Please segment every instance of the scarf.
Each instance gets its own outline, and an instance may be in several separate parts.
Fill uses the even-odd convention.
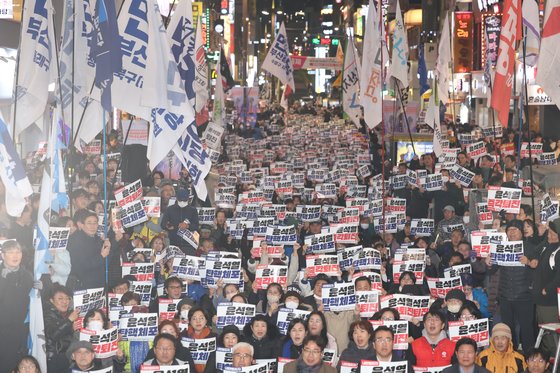
[[[2,278],[6,278],[8,274],[15,272],[17,272],[20,268],[19,264],[17,267],[11,268],[7,267],[3,267],[1,273]]]
[[[322,361],[318,364],[314,366],[309,366],[304,362],[302,357],[300,356],[297,361],[296,370],[297,373],[317,373],[321,367],[322,365]]]

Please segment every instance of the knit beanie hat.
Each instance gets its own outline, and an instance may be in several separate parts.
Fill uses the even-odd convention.
[[[549,223],[549,229],[550,229],[557,234],[560,234],[560,218],[556,218],[556,219],[550,222]]]
[[[503,336],[507,337],[512,340],[512,335],[510,327],[504,323],[498,323],[493,327],[492,332],[492,337]]]
[[[523,221],[516,219],[509,221],[506,226],[506,232],[507,232],[509,228],[513,227],[519,229],[523,236],[524,232],[524,225]]]

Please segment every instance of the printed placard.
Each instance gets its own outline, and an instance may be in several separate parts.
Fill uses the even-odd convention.
[[[490,252],[492,263],[500,266],[515,267],[523,267],[524,265],[519,262],[520,257],[524,255],[523,241],[508,241],[492,245]]]
[[[477,347],[484,347],[488,346],[490,342],[489,337],[489,318],[483,318],[485,319],[462,321],[450,321],[448,333],[451,340],[455,342],[462,338],[470,338],[477,342]]]
[[[356,244],[359,239],[359,234],[358,225],[348,224],[342,224],[330,227],[329,232],[334,235],[335,242],[339,243],[350,244]]]
[[[280,258],[284,255],[284,250],[282,245],[267,245],[263,237],[255,237],[253,241],[253,248],[251,251],[251,255],[256,258],[260,258],[262,255],[263,249],[261,246],[262,242],[266,246],[266,251],[270,259],[271,258]]]
[[[194,364],[206,364],[209,358],[210,354],[216,350],[216,337],[199,339],[186,338],[182,338],[181,342],[184,346],[188,348],[192,355]]]
[[[336,198],[337,194],[336,195],[337,190],[336,185],[332,183],[323,183],[315,186],[315,191],[317,194],[317,198]]]
[[[467,154],[469,158],[475,159],[479,158],[487,154],[486,144],[482,141],[481,141],[474,143],[467,146],[466,149]]]
[[[306,255],[306,268],[308,272],[308,276],[312,278],[321,273],[330,276],[337,276],[340,270],[338,262],[338,257],[335,255],[327,255],[324,254],[320,255]]]
[[[266,289],[270,283],[277,283],[283,286],[287,286],[287,277],[288,267],[281,265],[275,265],[263,264],[257,266],[255,277],[255,283],[258,289]]]
[[[410,234],[413,236],[424,237],[428,237],[432,235],[435,229],[435,224],[433,219],[412,219],[411,224]]]
[[[377,199],[370,201],[367,206],[363,213],[364,216],[369,217],[380,217],[384,214],[383,213],[384,204],[382,199]]]
[[[404,189],[408,183],[408,176],[405,174],[401,175],[396,175],[391,177],[390,180],[390,185],[393,190],[397,190]]]
[[[95,288],[93,289],[89,289],[77,291],[73,293],[73,304],[74,308],[78,308],[80,311],[79,316],[83,318],[88,311],[103,308],[105,305],[104,288]]]
[[[361,360],[360,373],[375,373],[380,372],[403,373],[407,373],[408,365],[408,361],[388,362],[375,361],[365,360]]]
[[[84,146],[82,146],[83,153],[89,155],[97,155],[101,153],[102,140],[93,140],[92,141]]]
[[[182,238],[185,241],[194,248],[198,248],[199,242],[199,235],[198,231],[192,231],[187,228],[183,229],[179,228],[176,233],[178,237]]]
[[[129,228],[142,223],[148,221],[148,217],[144,208],[143,203],[141,199],[139,199],[127,204],[126,206],[121,207],[121,211],[122,215],[120,219],[121,222],[124,227]]]
[[[381,270],[381,265],[382,261],[380,252],[378,250],[371,248],[364,248],[356,253],[353,262],[353,266],[356,271],[362,271],[368,269]]]
[[[324,254],[331,253],[336,251],[334,236],[332,233],[322,233],[320,234],[312,235],[305,238],[305,245],[307,245],[306,253],[313,254]]]
[[[128,261],[132,261],[135,256],[141,254],[145,260],[146,261],[151,261],[152,254],[153,250],[150,248],[134,248],[134,249],[128,252],[127,255]]]
[[[358,209],[361,215],[364,215],[364,211],[367,210],[368,205],[370,201],[366,198],[362,198],[356,197],[358,198],[350,198],[346,199],[346,207],[350,207]]]
[[[426,176],[425,180],[424,188],[428,191],[438,191],[442,189],[443,185],[443,177],[441,173],[436,173],[434,174],[430,174]]]
[[[79,339],[81,341],[86,341],[90,342],[93,346],[95,357],[100,359],[115,356],[118,349],[118,342],[119,340],[117,328],[115,327],[105,330],[99,330],[97,331],[85,329],[81,329]]]
[[[474,173],[463,167],[457,164],[454,164],[450,171],[450,176],[454,178],[456,180],[464,187],[468,187],[471,183],[475,175]]]
[[[393,321],[385,320],[369,320],[374,330],[375,330],[380,326],[386,326],[393,330],[394,335],[393,344],[393,350],[407,350],[409,346],[408,342],[409,332],[408,325],[408,321],[404,320],[391,320]]]
[[[362,245],[348,247],[337,251],[338,262],[342,270],[347,270],[351,267],[353,267],[354,258],[358,252],[362,250]]]
[[[257,364],[246,367],[238,368],[231,367],[227,367],[224,369],[224,373],[242,372],[245,373],[269,373],[269,370],[268,363],[259,363],[261,364]]]
[[[288,226],[279,226],[267,227],[266,234],[266,240],[268,244],[275,245],[294,245],[297,241],[297,233],[295,228],[292,224]]]
[[[325,311],[343,311],[354,310],[356,303],[355,287],[353,282],[337,283],[331,284],[324,284],[322,290],[322,303],[324,306]]]
[[[64,250],[67,248],[68,240],[70,232],[70,228],[62,227],[49,227],[49,231],[48,235],[49,235],[48,241],[49,245],[48,250]]]
[[[205,259],[201,257],[190,256],[186,256],[182,258],[177,257],[173,258],[173,274],[181,279],[185,279],[197,281],[201,281],[201,273],[205,268]]]
[[[220,371],[224,370],[226,366],[227,367],[232,367],[233,363],[233,354],[232,349],[228,348],[221,347],[217,347],[215,357],[216,355],[216,369]]]
[[[152,217],[160,217],[161,209],[161,199],[162,198],[158,197],[153,196],[155,197],[143,197],[142,200],[143,206],[147,216],[151,218]]]
[[[369,318],[373,316],[379,309],[379,296],[380,292],[373,290],[371,291],[356,291],[355,296],[356,294],[356,302],[360,308],[360,317],[365,318]]]
[[[455,265],[451,267],[447,268],[444,269],[444,277],[448,279],[459,276],[464,273],[472,273],[472,266],[469,264],[462,264],[458,265]]]
[[[399,278],[402,272],[407,271],[414,272],[416,279],[416,284],[423,284],[423,280],[425,267],[425,261],[416,261],[411,260],[407,261],[402,261],[404,262],[396,261],[393,262],[393,283],[399,283]]]
[[[521,189],[513,188],[498,187],[494,186],[488,186],[488,210],[491,211],[499,212],[503,210],[507,213],[518,214],[520,209],[522,192]]]
[[[119,331],[122,340],[135,341],[151,341],[158,334],[158,318],[157,313],[135,313],[129,314],[121,315],[119,322]]]
[[[489,256],[492,244],[503,242],[507,241],[507,237],[506,233],[488,230],[482,231],[475,231],[471,233],[471,243],[473,250],[476,254],[476,257],[485,258]]]
[[[189,370],[189,364],[180,364],[179,365],[167,366],[160,365],[156,366],[140,365],[140,373],[191,373]],[[97,372],[99,371],[94,371]]]
[[[356,171],[357,176],[363,179],[364,179],[367,177],[372,175],[372,172],[368,164],[366,164],[364,165],[359,167]]]
[[[267,227],[275,225],[274,224],[275,219],[272,217],[268,217],[270,218],[260,218],[253,220],[253,224],[252,228],[249,229],[248,236],[252,236],[253,237],[258,236],[262,236],[263,238],[266,234]]]
[[[279,329],[282,334],[286,335],[289,324],[293,319],[299,318],[303,320],[307,320],[311,311],[298,309],[286,308],[279,308],[277,320],[277,325]]]
[[[488,210],[488,206],[487,203],[477,203],[476,205],[478,217],[480,222],[486,225],[487,224],[492,224],[493,220],[493,216],[492,212]]]
[[[296,208],[296,215],[298,219],[303,222],[312,222],[320,220],[321,209],[321,205],[298,205]]]
[[[396,309],[404,320],[409,320],[412,318],[420,319],[428,312],[430,304],[430,296],[417,296],[401,294],[394,294],[381,297],[380,302],[381,308],[390,307]]]
[[[541,211],[540,212],[540,217],[542,222],[546,222],[551,221],[559,217],[559,201],[553,201],[547,192],[542,198],[540,202]]]
[[[556,165],[557,163],[557,157],[555,152],[546,152],[548,153],[543,153],[539,154],[538,161],[539,165]]]
[[[226,303],[220,303],[217,308],[217,320],[216,324],[217,328],[222,329],[228,325],[234,325],[242,330],[245,325],[249,323],[256,313],[256,309],[255,305],[250,304],[234,303],[228,302]]]
[[[449,367],[451,367],[451,365],[446,365],[448,366],[436,367],[421,367],[413,366],[414,373],[440,373],[445,369]]]
[[[212,225],[214,224],[215,214],[215,208],[212,208],[200,207],[197,209],[199,221],[200,226],[201,225]]]
[[[348,208],[348,207],[341,210],[337,213],[337,223],[340,224],[359,224],[360,218],[360,212],[358,208]]]
[[[388,233],[397,233],[399,220],[397,215],[390,214],[386,214],[384,219],[383,217],[374,218],[374,227],[375,231],[379,234]]]
[[[137,281],[150,281],[154,279],[155,263],[140,263],[126,262],[122,264],[122,276],[131,275],[135,277]]]
[[[158,313],[159,321],[169,320],[173,320],[177,312],[177,306],[181,299],[170,299],[158,298]]]
[[[138,201],[142,198],[142,184],[140,178],[138,180],[125,186],[114,193],[117,203],[119,207],[123,207],[133,202]]]
[[[531,142],[530,150],[531,154],[531,158],[538,159],[541,153],[542,155],[543,152],[543,144],[541,143],[535,143]],[[521,146],[521,149],[520,154],[521,158],[529,158],[529,143],[527,142],[523,142]]]
[[[141,304],[148,306],[150,302],[152,289],[152,280],[148,281],[131,281],[130,286],[130,291],[134,293],[139,295],[141,299]]]
[[[403,262],[410,261],[416,261],[418,262],[425,261],[426,255],[426,249],[420,248],[414,248],[411,247],[403,249],[397,249],[394,256],[394,261],[405,261]]]
[[[458,275],[457,277],[447,278],[436,278],[426,277],[430,293],[433,297],[445,299],[448,292],[453,289],[463,289],[461,279]]]
[[[284,372],[284,369],[285,365],[295,360],[296,359],[290,359],[286,358],[278,357],[277,362],[278,360],[277,368],[277,372]]]
[[[342,373],[358,373],[359,368],[359,364],[345,361],[341,361],[340,364],[340,368],[339,372]]]
[[[218,280],[223,280],[224,284],[239,284],[241,276],[241,260],[232,258],[220,258],[208,256],[205,262],[205,275],[202,279],[208,287],[215,287]]]

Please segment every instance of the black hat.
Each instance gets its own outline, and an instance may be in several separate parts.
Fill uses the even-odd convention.
[[[90,351],[90,352],[94,352],[93,346],[90,342],[86,341],[75,341],[70,344],[70,345],[66,353],[66,355],[69,360],[72,360],[72,354],[76,351],[82,348],[84,348]]]
[[[456,299],[462,301],[462,303],[465,303],[466,302],[466,298],[465,294],[462,290],[458,289],[453,289],[449,291],[446,296],[445,299],[447,301],[451,299]]]
[[[188,201],[189,197],[189,191],[186,189],[180,189],[177,193],[176,195],[177,201]]]
[[[312,283],[312,287],[314,287],[317,281],[321,280],[325,281],[329,284],[333,283],[332,282],[331,278],[325,274],[324,273],[320,273],[314,278]]]
[[[509,228],[513,227],[519,229],[522,234],[524,233],[524,230],[523,221],[516,219],[509,221],[506,226],[506,232],[507,232]]]
[[[550,229],[557,234],[560,234],[560,218],[556,218],[556,219],[550,222],[549,223],[549,229]]]

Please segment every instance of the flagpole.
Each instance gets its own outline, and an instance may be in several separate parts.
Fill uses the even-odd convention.
[[[14,109],[12,121],[12,134],[14,145],[18,144],[17,143],[16,134],[16,124],[17,114],[18,98],[17,89],[19,81],[20,63],[21,49],[23,29],[24,28],[23,21],[25,19],[24,15],[26,7],[26,0],[22,0],[22,23],[20,23],[20,31],[18,44],[20,48],[17,53],[16,64],[15,78],[15,82],[13,90],[14,102]],[[17,145],[16,150],[17,152]]]
[[[57,103],[57,106],[60,105],[60,114],[62,121],[61,129],[62,137],[62,141],[68,148],[68,144],[66,144],[66,136],[64,111],[62,106],[63,104],[62,89],[60,69],[60,58],[58,45],[54,41],[54,45],[56,64],[57,67],[58,95],[61,103]],[[55,22],[54,11],[52,15],[53,25],[53,33],[56,41],[58,39],[57,36]],[[57,141],[57,139],[53,139],[53,141]],[[54,124],[58,126],[58,123]],[[72,89],[73,92],[73,86]]]
[[[452,117],[453,115],[452,123],[454,124],[456,119],[455,110],[455,94],[454,69],[452,65],[451,69],[452,91],[451,96],[452,100],[451,107]],[[450,17],[447,17],[449,35],[450,51],[454,50],[453,49],[452,42],[452,37],[451,27],[450,23],[451,21]],[[450,58],[453,66],[453,53],[450,53]],[[450,70],[449,64],[447,67],[448,71]],[[448,91],[448,86],[447,89]]]
[[[173,1],[169,9],[168,14],[165,20],[164,25],[167,30],[168,25],[170,21],[171,12],[172,12],[174,5],[175,7],[176,0],[173,0]],[[124,4],[124,1],[123,2]]]
[[[399,99],[403,113],[403,117],[404,117],[407,128],[407,129],[413,150],[413,151],[415,155],[417,154],[415,149],[414,142],[411,132],[409,123],[408,118],[406,114],[405,107],[402,97],[402,93],[399,87],[399,83],[398,79],[394,78],[392,79],[395,79],[396,89],[399,95]]]
[[[379,29],[380,55],[380,72],[381,78],[380,82],[381,86],[380,92],[381,106],[381,127],[382,149],[382,163],[381,167],[382,179],[382,218],[383,222],[382,226],[383,238],[384,238],[386,231],[386,224],[385,203],[384,199],[386,190],[385,189],[385,156],[386,152],[385,131],[385,124],[383,110],[383,85],[385,81],[384,71],[383,48],[384,42],[383,38],[386,33],[381,31],[383,27],[384,32],[385,25],[383,21],[383,9],[381,5],[381,1],[378,1],[379,11],[378,18],[379,16],[379,21],[378,25]],[[373,24],[375,27],[375,20]],[[373,6],[373,2],[371,5]]]
[[[104,224],[104,240],[108,239],[107,234],[107,182],[107,160],[106,137],[106,112],[104,108],[103,111],[102,143],[103,149],[103,178],[104,184],[103,188]],[[106,308],[106,315],[109,316],[109,304],[108,293],[109,289],[108,285],[109,269],[109,254],[105,258],[105,299],[107,307]]]

